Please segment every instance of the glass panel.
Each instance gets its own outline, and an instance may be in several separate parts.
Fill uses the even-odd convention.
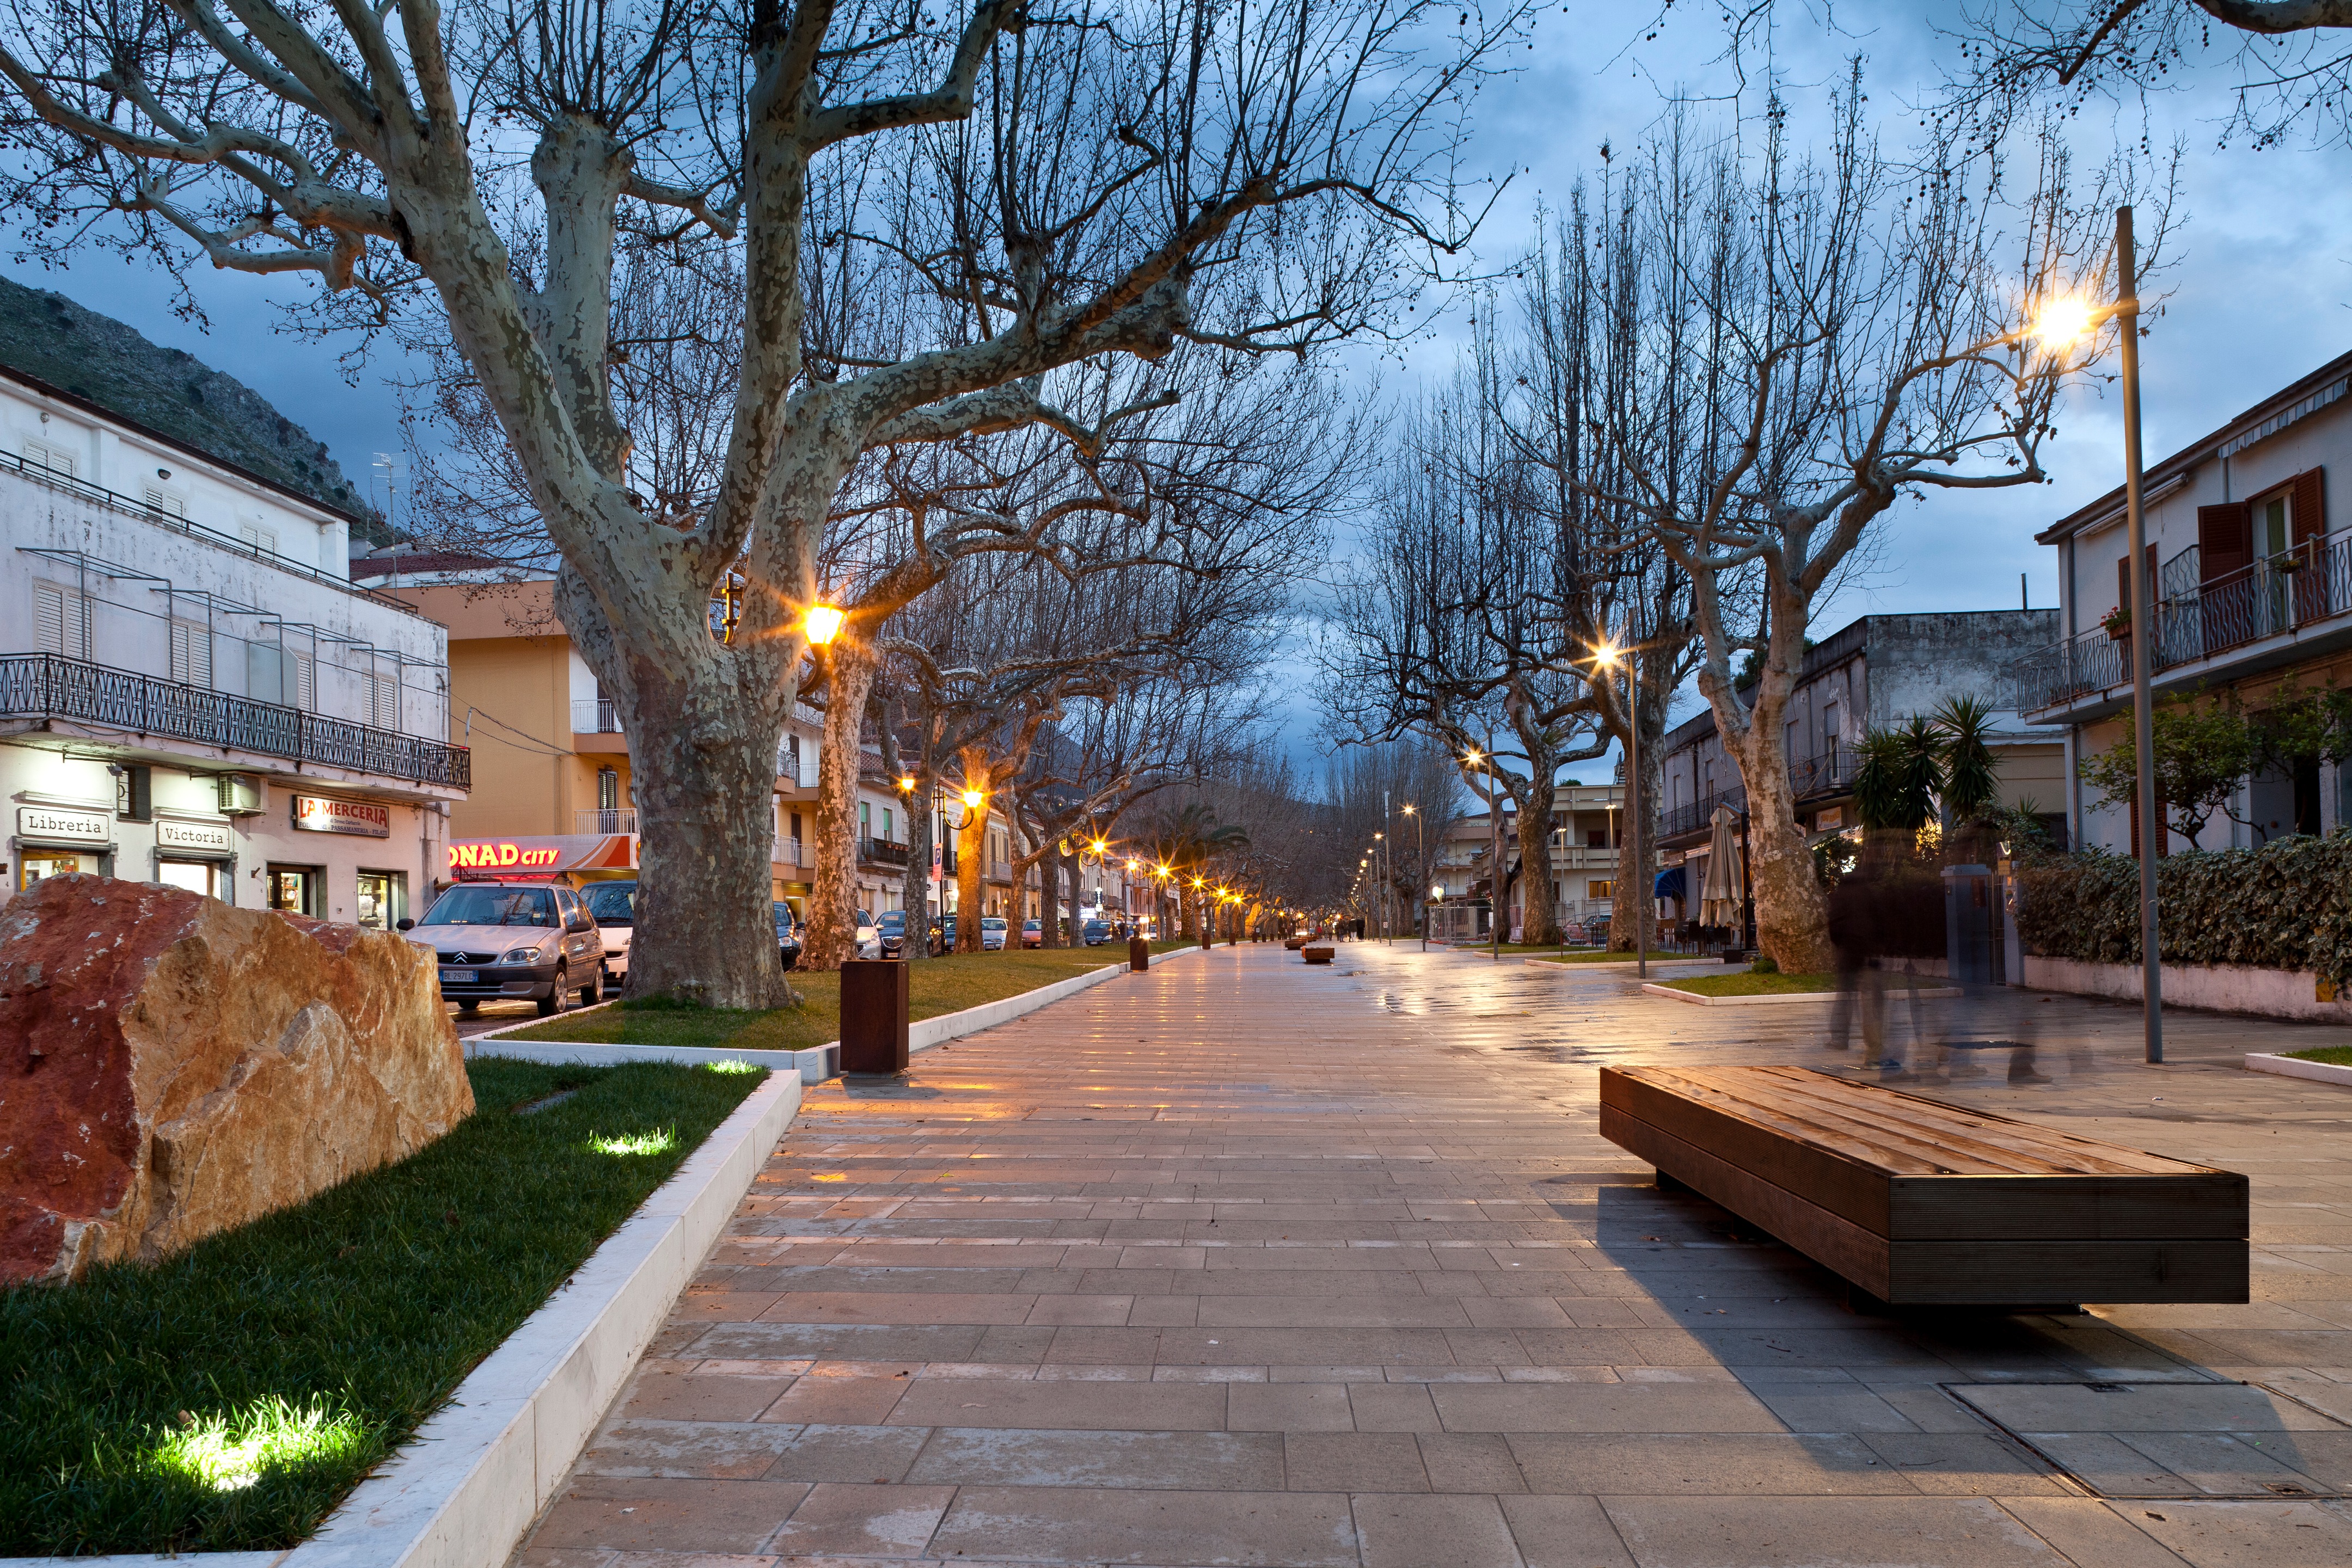
[[[362,872],[358,875],[356,892],[357,924],[381,931],[389,930],[394,916],[392,875],[383,873]]]
[[[96,871],[95,857],[68,852],[32,850],[26,853],[20,868],[19,889],[28,889],[36,882],[50,876]]]
[[[205,896],[214,896],[214,869],[209,864],[194,862],[167,862],[159,867],[158,880],[164,885],[177,888]]]
[[[424,925],[501,925],[550,927],[556,924],[552,894],[546,889],[523,889],[478,886],[454,888],[441,897],[419,924]]]

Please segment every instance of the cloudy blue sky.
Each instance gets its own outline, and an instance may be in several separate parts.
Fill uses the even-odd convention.
[[[2340,150],[2216,148],[2226,63],[2200,76],[2206,88],[2154,105],[2155,141],[2186,137],[2185,226],[2168,273],[2169,306],[2144,344],[2147,437],[2153,458],[2352,345],[2352,215],[2342,202],[2351,155]],[[1500,261],[1525,247],[1535,202],[1558,199],[1578,174],[1596,167],[1601,142],[1629,148],[1659,116],[1667,91],[1718,92],[1727,85],[1712,7],[1675,14],[1656,40],[1643,40],[1636,6],[1601,4],[1553,12],[1541,21],[1519,77],[1486,90],[1474,157],[1486,167],[1524,169],[1480,241],[1485,256]],[[332,351],[279,332],[270,300],[299,293],[302,281],[204,273],[194,280],[211,330],[173,316],[168,279],[115,258],[95,257],[64,273],[0,260],[18,280],[58,289],[244,380],[325,441],[356,483],[382,488],[371,467],[377,452],[399,452],[398,402],[380,364],[346,377]],[[2061,437],[2046,450],[2057,481],[2040,489],[1939,498],[1894,514],[1881,571],[1846,592],[1821,618],[1823,634],[1861,613],[2014,606],[2023,572],[2035,605],[2055,603],[2053,552],[2031,542],[2036,529],[2119,480],[2119,433],[2112,401],[2087,397],[2061,422]],[[1814,101],[1851,52],[1866,55],[1874,103],[1885,106],[1889,138],[1905,136],[1915,119],[1902,110],[1929,91],[1949,50],[1918,6],[1884,0],[1839,7],[1833,30],[1817,10],[1784,4],[1774,47],[1779,64]],[[1392,395],[1448,366],[1452,347],[1444,326],[1381,374]],[[2137,138],[2137,110],[2111,126],[2091,115],[2078,122],[2086,157],[2103,155],[2117,130]],[[1295,707],[1286,721],[1295,752],[1306,752],[1313,716]]]

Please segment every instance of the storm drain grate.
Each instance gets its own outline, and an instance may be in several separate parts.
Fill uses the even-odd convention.
[[[2097,1496],[2116,1500],[2330,1498],[2344,1496],[2352,1475],[2352,1426],[2263,1384],[2231,1382],[2159,1381],[2138,1383],[2106,1382],[1947,1384],[1944,1390],[2011,1438]]]

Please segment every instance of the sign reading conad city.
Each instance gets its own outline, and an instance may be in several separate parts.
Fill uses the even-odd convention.
[[[17,834],[23,838],[53,841],[104,842],[110,837],[110,817],[107,812],[83,809],[26,805],[19,807]]]
[[[158,848],[226,855],[232,846],[231,829],[226,822],[190,821],[158,816],[154,821]]]
[[[292,826],[298,830],[388,838],[390,835],[390,808],[384,805],[299,795],[292,796]]]
[[[543,869],[553,867],[562,858],[562,849],[552,847],[521,846],[509,840],[451,844],[448,847],[448,864],[451,870],[512,869]]]

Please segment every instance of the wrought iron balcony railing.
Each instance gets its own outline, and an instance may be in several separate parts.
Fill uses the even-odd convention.
[[[891,840],[868,837],[859,839],[858,856],[862,862],[902,868],[908,864],[909,849],[908,845]]]
[[[2151,647],[2151,668],[2159,672],[2224,655],[2233,649],[2352,615],[2352,530],[2320,540],[2308,541],[2239,570],[2160,599],[2156,606],[2156,637]],[[2014,662],[2008,671],[2017,706],[2029,712],[2058,707],[2132,682],[2133,640],[2127,626],[2120,637],[2100,628],[2060,642]]]
[[[470,751],[465,748],[55,655],[0,656],[0,719],[68,719],[144,736],[175,740],[460,789],[470,789]]]
[[[633,808],[576,808],[573,833],[583,835],[632,835],[637,832],[636,811]]]
[[[1727,789],[1712,792],[1689,804],[1669,809],[1661,815],[1660,837],[1666,838],[1703,830],[1707,826],[1717,806],[1728,805],[1736,813],[1746,809],[1746,792],[1743,784],[1735,784]]]

